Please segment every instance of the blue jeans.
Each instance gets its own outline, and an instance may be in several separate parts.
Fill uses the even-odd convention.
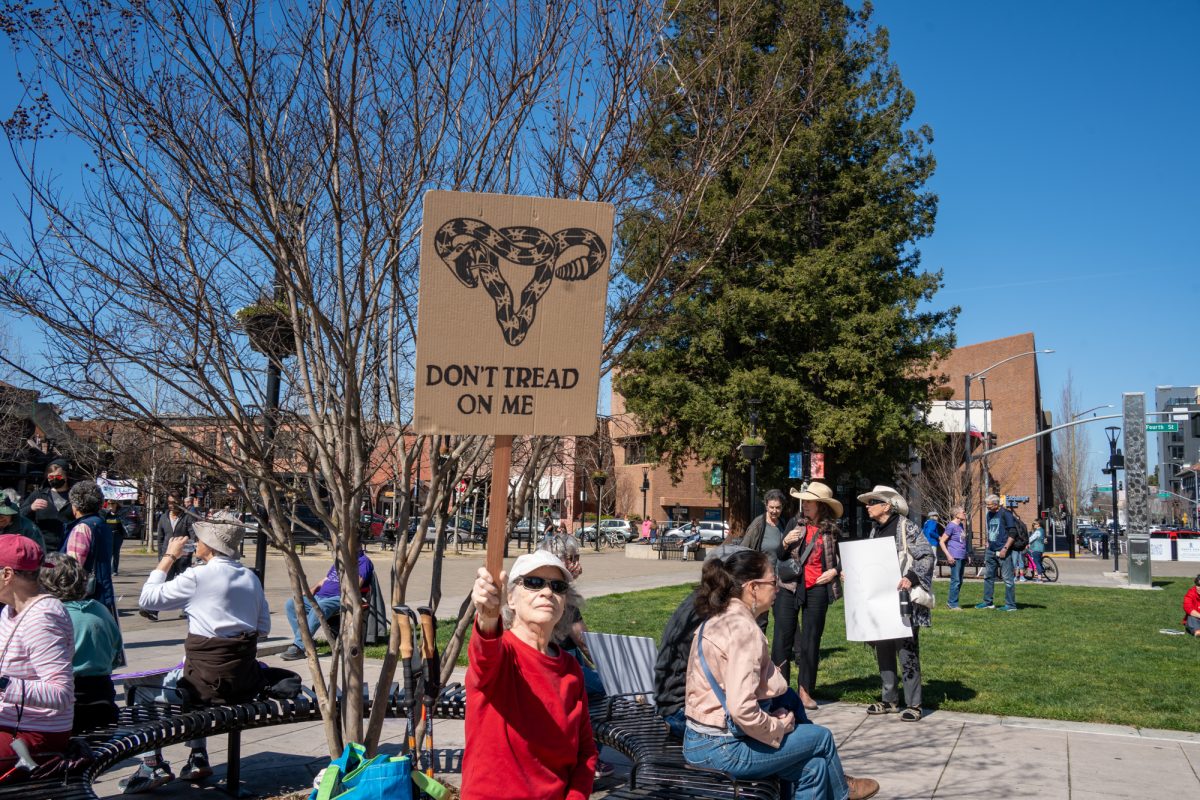
[[[293,599],[289,598],[285,603],[285,613],[294,635],[294,645],[303,652],[304,646]],[[317,604],[325,618],[328,619],[339,612],[341,602],[340,595],[330,597],[317,597]],[[319,629],[320,621],[315,610],[306,596],[303,600],[307,623],[310,633],[314,633]]]
[[[672,735],[681,740],[685,737],[686,723],[685,709],[681,708],[673,713],[664,717],[664,721],[668,726]],[[1200,618],[1192,618],[1199,622]]]
[[[734,778],[759,778],[776,777],[793,785],[793,794],[783,796],[804,800],[847,800],[849,792],[832,733],[822,726],[801,724],[785,736],[778,749],[753,739],[738,739],[731,736],[711,736],[687,729],[682,753],[689,764],[728,772]]]
[[[954,563],[950,568],[950,581],[948,597],[948,605],[956,608],[959,604],[959,596],[966,565],[965,555],[963,558],[957,558]]]
[[[998,570],[1005,585],[1005,605],[1016,607],[1015,594],[1015,575],[1011,557],[1000,558],[997,551],[989,549],[985,557],[985,571],[983,601],[989,604],[993,603],[994,593],[994,582]]]

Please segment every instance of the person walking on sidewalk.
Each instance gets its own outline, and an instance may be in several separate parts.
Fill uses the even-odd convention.
[[[947,607],[952,610],[961,610],[959,599],[966,564],[967,546],[963,525],[967,519],[964,507],[960,505],[951,509],[951,520],[940,537],[939,545],[950,568],[950,582],[947,603]]]
[[[159,515],[156,530],[157,551],[160,559],[165,555],[167,543],[176,536],[187,536],[189,546],[194,547],[195,536],[193,529],[193,519],[186,513],[177,493],[171,492],[167,498],[167,510]],[[185,546],[185,551],[172,565],[168,574],[169,581],[191,566],[192,555]],[[143,608],[138,612],[144,617],[152,621],[158,621],[158,612]]]
[[[935,509],[927,514],[927,520],[923,526],[922,531],[930,545],[931,549],[936,552],[938,548],[940,538],[944,529],[941,523],[940,514]]]
[[[990,494],[985,499],[986,513],[986,527],[988,542],[985,558],[985,569],[983,601],[976,605],[976,609],[994,609],[994,584],[997,571],[1001,574],[1005,588],[1005,604],[1000,610],[1007,611],[1016,611],[1015,580],[1013,565],[1010,556],[1012,545],[1018,532],[1016,522],[1011,512],[1000,507],[998,495]]]

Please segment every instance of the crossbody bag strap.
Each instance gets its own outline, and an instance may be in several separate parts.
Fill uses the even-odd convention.
[[[727,716],[729,716],[729,710],[727,706],[725,694],[717,682],[708,665],[703,652],[703,636],[704,630],[707,620],[701,625],[697,634],[698,638],[697,643],[697,651],[700,664],[714,694],[719,701]]]

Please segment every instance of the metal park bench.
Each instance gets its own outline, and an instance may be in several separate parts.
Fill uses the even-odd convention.
[[[697,800],[701,798],[744,798],[748,800],[778,800],[781,791],[777,780],[737,780],[723,772],[697,768],[687,764],[682,755],[682,742],[672,736],[667,725],[658,714],[654,702],[654,666],[657,654],[654,639],[589,632],[584,635],[607,694],[604,699],[593,702],[589,709],[596,741],[623,754],[632,764],[628,786],[608,792],[607,797],[617,800]]]
[[[0,799],[9,798],[24,800],[98,800],[92,784],[101,774],[130,757],[161,747],[185,742],[196,737],[228,734],[226,791],[237,797],[240,780],[240,737],[242,731],[261,727],[315,721],[321,718],[318,703],[310,690],[305,689],[301,695],[292,700],[266,699],[236,705],[188,708],[173,704],[160,703],[121,707],[117,724],[76,737],[86,743],[91,754],[77,767],[64,769],[55,776],[0,785]],[[443,688],[434,711],[435,717],[463,719],[465,715],[465,689],[458,683]],[[405,715],[404,695],[398,684],[393,684],[387,698],[389,716]]]

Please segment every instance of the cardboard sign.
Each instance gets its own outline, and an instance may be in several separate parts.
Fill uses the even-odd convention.
[[[421,251],[414,429],[424,434],[587,435],[595,431],[602,340],[614,214],[612,204],[500,195],[431,191],[425,194]]]

